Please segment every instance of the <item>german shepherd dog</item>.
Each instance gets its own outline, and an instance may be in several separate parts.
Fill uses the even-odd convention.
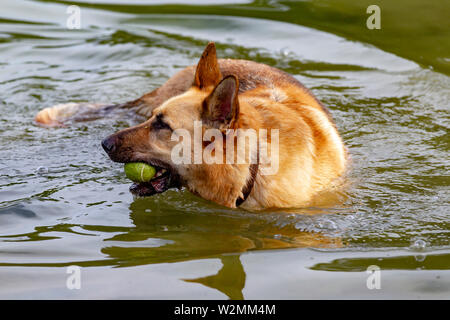
[[[231,208],[240,207],[249,210],[259,210],[267,208],[297,208],[309,205],[320,192],[330,189],[346,169],[347,157],[346,149],[329,112],[302,84],[289,74],[269,66],[245,60],[217,59],[214,43],[208,43],[197,65],[185,68],[172,77],[162,86],[136,100],[120,105],[111,106],[91,105],[64,105],[42,110],[35,118],[36,122],[48,125],[58,125],[68,118],[83,119],[103,115],[116,108],[134,108],[137,113],[146,116],[148,120],[136,126],[125,129],[111,135],[102,141],[102,146],[112,161],[123,163],[134,162],[145,162],[155,167],[157,172],[150,182],[131,185],[131,192],[140,196],[148,196],[174,188],[186,187],[189,191],[203,198]],[[263,175],[259,148],[219,143],[220,139],[202,140],[201,147],[203,152],[207,148],[227,154],[230,150],[238,152],[243,147],[256,161],[213,163],[189,163],[173,161],[172,150],[178,142],[173,139],[173,134],[181,129],[194,136],[195,124],[201,121],[203,134],[208,129],[217,129],[226,140],[232,135],[235,142],[237,129],[268,130],[278,129],[277,153],[269,156],[278,162],[278,172]],[[269,150],[276,141],[270,137],[265,140]]]

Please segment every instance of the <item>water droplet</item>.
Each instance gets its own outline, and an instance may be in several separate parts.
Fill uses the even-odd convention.
[[[39,167],[35,170],[37,174],[42,175],[46,174],[50,171],[49,170],[48,168],[44,166],[41,166]]]
[[[427,245],[427,244],[424,240],[420,239],[418,239],[414,241],[410,247],[411,250],[418,251],[424,251],[426,249]]]
[[[332,221],[330,220],[326,220],[322,222],[319,222],[317,225],[317,227],[320,229],[335,230],[337,229],[337,225]]]
[[[414,256],[416,261],[419,262],[423,262],[425,260],[426,256],[427,255],[420,254],[422,255],[416,255]]]
[[[282,48],[280,51],[281,55],[284,57],[288,57],[293,53],[287,48]]]

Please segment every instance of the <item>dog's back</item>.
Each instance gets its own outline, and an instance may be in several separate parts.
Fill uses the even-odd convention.
[[[302,83],[289,74],[273,67],[252,61],[236,59],[218,59],[218,63],[222,76],[235,75],[239,81],[239,93],[244,93],[252,90],[264,88],[273,89],[286,87],[295,88],[297,98],[302,104],[311,106],[323,110],[329,117],[332,122],[332,120],[329,112]],[[195,74],[196,66],[192,65],[180,71],[172,77],[161,87],[135,100],[128,103],[129,107],[139,106],[138,112],[145,116],[150,116],[153,109],[157,107],[170,98],[177,95],[181,94],[191,88]],[[255,90],[251,94],[257,94]]]

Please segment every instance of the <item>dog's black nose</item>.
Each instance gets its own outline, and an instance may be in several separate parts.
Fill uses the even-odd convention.
[[[110,136],[101,141],[103,142],[101,143],[104,150],[109,154],[113,152],[114,152],[116,144],[116,140],[114,136]]]

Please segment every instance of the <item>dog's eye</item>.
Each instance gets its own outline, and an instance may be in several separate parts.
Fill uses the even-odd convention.
[[[165,129],[172,130],[170,126],[165,122],[163,121],[162,116],[158,115],[155,120],[152,124],[152,128],[158,130]]]

